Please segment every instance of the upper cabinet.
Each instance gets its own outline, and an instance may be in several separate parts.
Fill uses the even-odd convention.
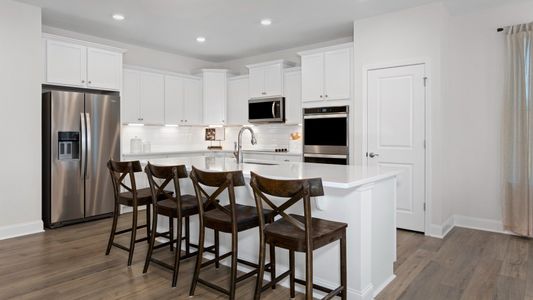
[[[291,124],[302,124],[302,106],[301,91],[302,93],[301,81],[302,81],[300,68],[293,68],[291,69],[287,69],[284,73],[284,87],[285,99],[286,119],[286,123]]]
[[[122,61],[123,51],[119,49],[111,48],[103,46],[99,48],[95,45],[73,40],[68,39],[62,40],[59,37],[47,36],[43,45],[46,49],[43,49],[45,61],[44,83],[53,85],[57,85],[77,87],[93,89],[119,91],[121,89],[122,75]]]
[[[202,113],[201,81],[199,78],[195,78],[183,76],[165,76],[164,94],[165,110],[165,124],[174,125],[200,125],[202,122]]]
[[[203,82],[203,120],[205,124],[212,125],[226,125],[226,107],[227,97],[228,71],[221,69],[205,69],[201,71],[201,75]]]
[[[164,76],[160,74],[135,70],[124,69],[124,81],[122,102],[123,112],[123,123],[137,123],[153,125],[163,125],[165,116],[165,105],[164,101],[165,91],[165,85]]]
[[[250,98],[272,97],[279,96],[283,96],[283,69],[289,65],[284,60],[281,60],[258,64],[248,65],[249,71],[249,90]]]
[[[227,111],[227,124],[232,125],[241,125],[248,124],[248,100],[250,99],[249,92],[249,76],[236,76],[238,77],[233,77],[228,80],[228,88]]]
[[[351,99],[353,50],[353,45],[349,43],[326,48],[307,51],[300,53],[302,62],[302,101],[342,100]]]

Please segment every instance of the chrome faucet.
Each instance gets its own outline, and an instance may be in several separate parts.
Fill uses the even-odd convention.
[[[251,135],[251,144],[254,145],[257,143],[256,137],[254,132],[252,128],[248,126],[243,126],[240,130],[238,134],[238,142],[235,142],[235,148],[234,155],[237,161],[237,163],[243,163],[242,142],[242,138],[243,132],[247,130],[250,131]]]

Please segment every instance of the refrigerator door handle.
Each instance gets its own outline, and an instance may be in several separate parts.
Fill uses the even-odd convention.
[[[91,175],[91,169],[92,164],[91,159],[91,124],[90,115],[89,113],[85,113],[86,129],[86,142],[87,142],[85,155],[86,157],[85,175],[86,179],[90,179]]]
[[[84,179],[86,171],[86,124],[85,115],[84,113],[80,113],[81,133],[81,159],[80,161],[81,165],[80,172],[80,176],[83,180]]]

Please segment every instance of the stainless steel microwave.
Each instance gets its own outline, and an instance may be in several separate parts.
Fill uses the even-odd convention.
[[[275,98],[250,99],[248,102],[248,121],[251,123],[285,123],[285,97],[277,97]]]

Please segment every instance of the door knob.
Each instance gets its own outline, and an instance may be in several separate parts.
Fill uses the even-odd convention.
[[[368,157],[373,158],[380,156],[379,155],[379,154],[372,152],[371,151],[368,155]]]

